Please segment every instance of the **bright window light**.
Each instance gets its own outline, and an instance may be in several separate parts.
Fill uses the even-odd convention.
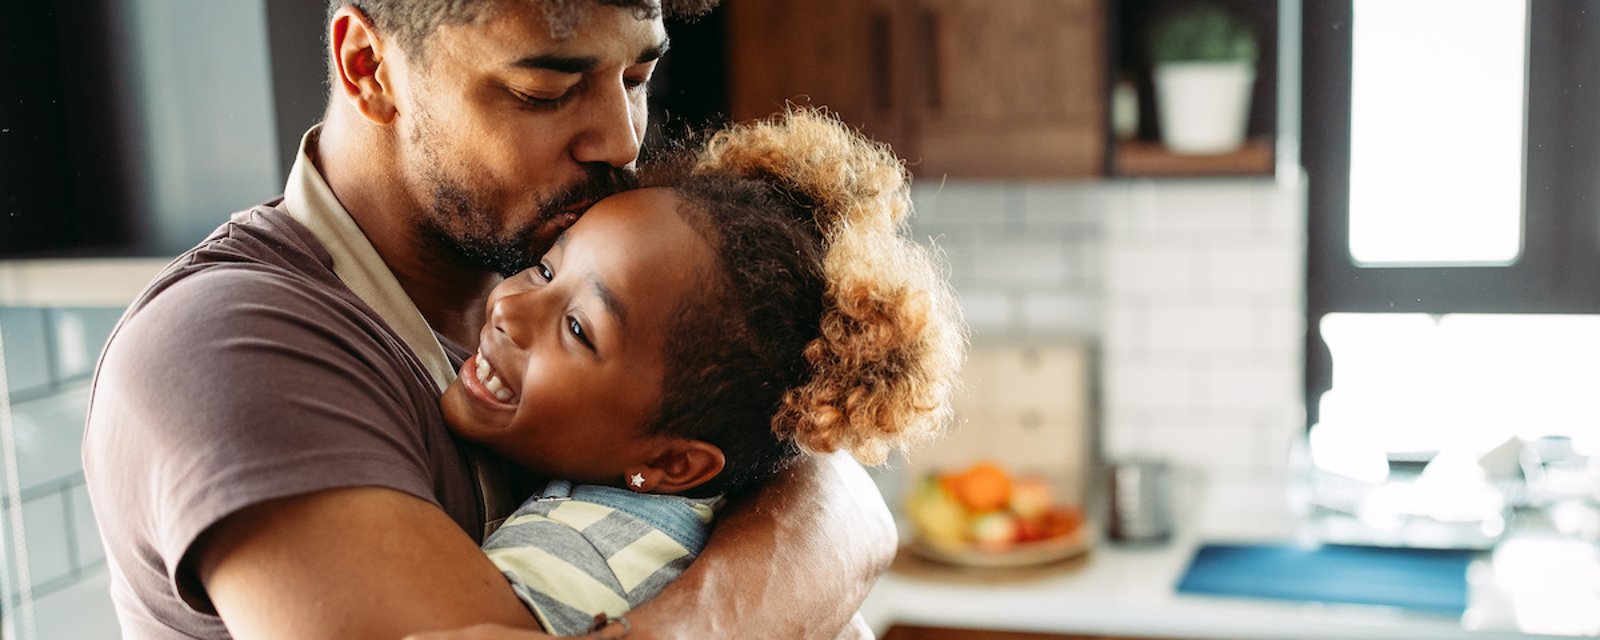
[[[1595,390],[1600,388],[1600,316],[1500,314],[1459,314],[1453,315],[1330,313],[1319,324],[1333,360],[1332,388],[1320,398],[1320,425],[1335,442],[1360,443],[1362,451],[1346,452],[1340,466],[1359,466],[1359,457],[1384,454],[1453,451],[1484,453],[1514,437],[1531,440],[1546,436],[1569,436],[1577,450],[1595,451],[1600,434],[1600,403],[1595,402]]]
[[[1515,263],[1522,250],[1522,221],[1527,25],[1527,0],[1356,0],[1353,5],[1350,200],[1350,254],[1362,266],[1501,265]]]

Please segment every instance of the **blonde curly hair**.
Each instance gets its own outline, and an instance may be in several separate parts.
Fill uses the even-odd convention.
[[[723,448],[729,464],[717,488],[723,490],[765,477],[802,452],[848,451],[865,464],[881,463],[891,453],[938,435],[952,419],[951,403],[966,348],[966,329],[936,252],[910,240],[906,223],[911,211],[908,173],[888,147],[871,141],[823,111],[793,108],[770,119],[736,125],[715,133],[704,144],[644,170],[644,185],[674,188],[686,203],[684,214],[714,248],[719,264],[711,305],[680,305],[683,329],[675,332],[659,425],[662,431],[702,437]],[[757,434],[767,453],[754,455],[753,419],[770,423],[770,432]]]

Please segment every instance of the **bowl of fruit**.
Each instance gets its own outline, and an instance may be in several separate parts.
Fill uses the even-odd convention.
[[[1029,566],[1066,560],[1086,552],[1092,541],[1081,506],[1057,503],[1051,484],[1041,475],[1012,475],[995,463],[982,462],[962,471],[930,473],[920,480],[907,497],[906,511],[912,527],[910,550],[928,559],[966,566],[997,567]]]

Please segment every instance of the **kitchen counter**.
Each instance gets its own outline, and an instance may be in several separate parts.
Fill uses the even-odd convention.
[[[1288,513],[1257,513],[1240,516],[1217,514],[1180,532],[1170,544],[1143,547],[1100,544],[1084,559],[1053,571],[1007,580],[955,569],[942,577],[922,563],[911,563],[912,570],[890,570],[878,583],[863,606],[862,615],[880,636],[893,624],[921,626],[1141,638],[1247,639],[1296,638],[1324,640],[1353,639],[1436,639],[1499,640],[1600,635],[1600,563],[1595,563],[1593,546],[1566,544],[1567,549],[1587,550],[1588,564],[1551,555],[1530,564],[1521,556],[1508,572],[1498,558],[1487,556],[1469,568],[1469,609],[1460,619],[1381,607],[1287,602],[1178,594],[1175,589],[1199,542],[1281,542],[1295,539],[1302,526]],[[909,566],[902,557],[896,567]]]

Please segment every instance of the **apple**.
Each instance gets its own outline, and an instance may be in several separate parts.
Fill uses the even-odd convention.
[[[1052,489],[1043,477],[1031,475],[1018,478],[1012,483],[1009,504],[1010,510],[1023,520],[1036,520],[1052,507],[1053,500]]]
[[[1043,515],[1043,519],[1046,539],[1063,536],[1073,533],[1083,525],[1084,517],[1082,510],[1076,507],[1053,507]]]
[[[990,551],[999,551],[1004,550],[1016,542],[1018,538],[1018,527],[1015,519],[1011,514],[1000,512],[992,512],[978,516],[971,521],[970,536],[978,548]]]
[[[1047,523],[1043,517],[1025,518],[1018,517],[1016,520],[1018,529],[1017,538],[1019,542],[1031,542],[1047,538]]]

